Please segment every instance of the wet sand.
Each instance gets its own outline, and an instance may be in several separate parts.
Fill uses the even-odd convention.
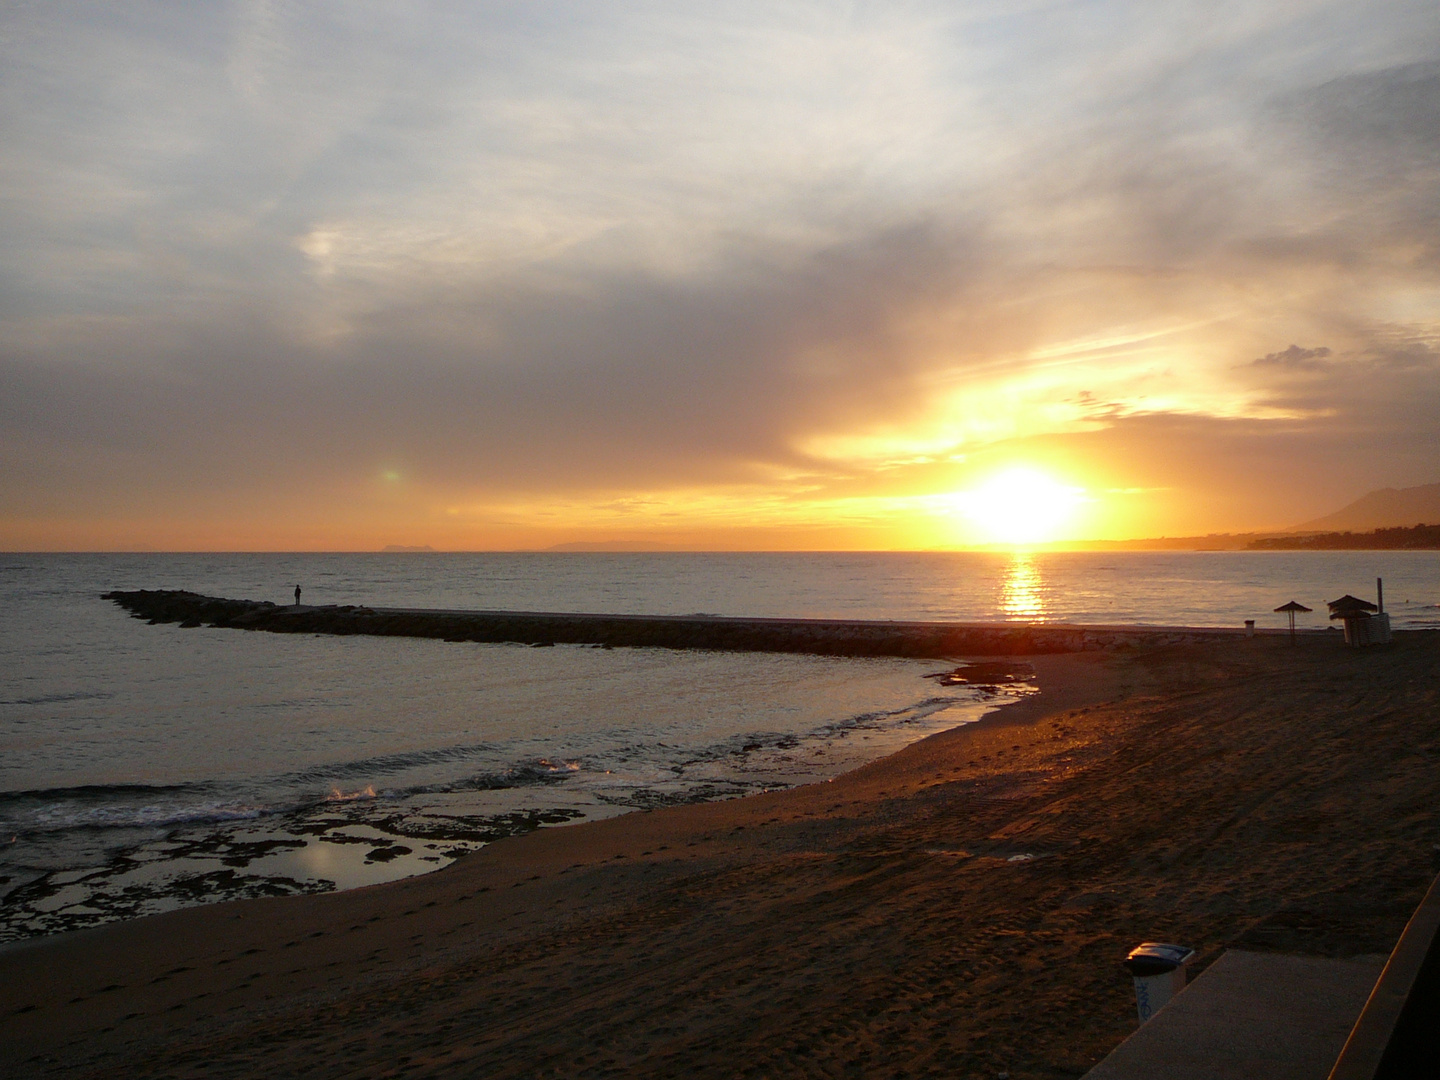
[[[1203,967],[1228,946],[1338,956],[1387,952],[1430,881],[1440,813],[1440,633],[1401,633],[1393,649],[1346,651],[1334,637],[1231,639],[1145,650],[1033,656],[1042,692],[976,725],[944,733],[826,784],[729,802],[679,807],[507,839],[432,875],[354,892],[217,905],[87,931],[0,952],[0,1065],[12,1076],[558,1076],[1054,1077],[1080,1074],[1135,1028],[1132,991],[1117,962],[1140,939],[1177,940],[1199,948]]]

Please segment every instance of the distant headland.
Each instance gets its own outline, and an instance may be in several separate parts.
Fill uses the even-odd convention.
[[[1266,537],[1252,541],[1247,548],[1251,550],[1427,550],[1440,549],[1440,525],[1419,524],[1412,527],[1382,528],[1363,533],[1334,532]]]

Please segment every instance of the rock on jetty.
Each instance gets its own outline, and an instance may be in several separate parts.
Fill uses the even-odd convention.
[[[1184,628],[721,617],[704,615],[666,616],[372,608],[363,606],[282,606],[269,602],[216,598],[183,590],[112,591],[103,596],[150,623],[178,623],[183,627],[207,626],[286,633],[422,637],[471,642],[586,645],[927,658],[997,655],[1008,656],[1173,645],[1232,638],[1244,631],[1219,628]]]

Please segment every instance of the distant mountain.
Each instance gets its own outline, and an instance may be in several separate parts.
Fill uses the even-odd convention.
[[[432,552],[436,549],[428,545],[407,545],[391,544],[386,546],[381,550],[386,553],[411,553]]]
[[[1292,530],[1297,532],[1364,531],[1422,524],[1440,524],[1440,483],[1400,489],[1386,488],[1368,494],[1332,514],[1294,526]]]

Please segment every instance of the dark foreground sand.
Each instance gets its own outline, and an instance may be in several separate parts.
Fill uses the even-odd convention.
[[[1193,944],[1206,964],[1228,946],[1340,955],[1388,951],[1428,883],[1440,830],[1440,634],[1405,634],[1391,650],[1346,651],[1330,636],[1220,641],[1140,653],[1034,657],[1044,693],[979,725],[942,734],[833,782],[757,798],[647,813],[503,841],[433,876],[342,894],[218,905],[85,932],[0,954],[0,1065],[7,1076],[885,1077],[1078,1075],[1134,1029],[1132,989],[1116,964],[1132,944],[1152,937]]]

